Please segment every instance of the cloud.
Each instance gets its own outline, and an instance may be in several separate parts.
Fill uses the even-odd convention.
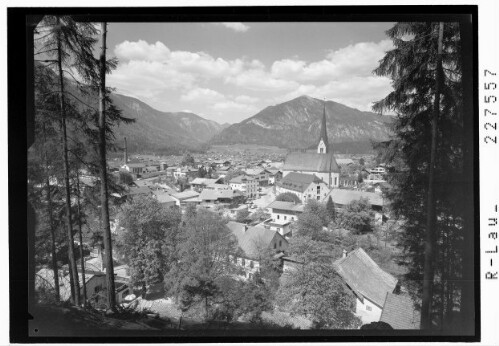
[[[221,23],[213,23],[216,25],[221,25],[225,27],[233,30],[237,32],[245,32],[249,30],[250,28],[249,26],[244,24],[240,22],[223,22]]]
[[[225,96],[217,91],[211,89],[203,88],[196,88],[189,91],[181,96],[181,100],[187,102],[192,102],[190,101],[199,102],[213,102],[225,100]]]
[[[129,61],[133,60],[150,61],[165,61],[170,58],[171,53],[169,49],[162,43],[158,41],[156,43],[152,44],[147,43],[146,41],[140,40],[136,42],[131,42],[127,40],[115,46],[114,52],[117,57],[120,61]]]
[[[329,52],[323,60],[308,63],[302,60],[290,59],[286,59],[275,61],[271,67],[271,75],[275,78],[290,80],[301,82],[325,82],[332,79],[339,79],[354,76],[364,76],[371,75],[373,69],[377,67],[378,61],[384,56],[385,52],[391,48],[392,44],[390,40],[384,40],[377,43],[373,42],[362,42]]]

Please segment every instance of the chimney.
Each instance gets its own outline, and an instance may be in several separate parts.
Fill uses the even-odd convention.
[[[342,258],[346,258],[347,254],[347,252],[344,248],[343,251]]]
[[[127,144],[126,137],[124,137],[124,164],[127,164],[128,160],[127,151]]]

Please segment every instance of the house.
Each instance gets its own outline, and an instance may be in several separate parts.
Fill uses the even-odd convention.
[[[382,270],[365,252],[361,247],[347,254],[344,250],[343,257],[334,262],[334,267],[337,273],[342,277],[348,288],[352,291],[356,298],[356,307],[355,314],[366,324],[379,321],[381,316],[387,293],[392,293],[396,288],[398,284],[398,280],[390,274]]]
[[[340,177],[340,179],[339,186],[343,188],[357,188],[358,184],[358,178],[356,177],[352,177],[349,176],[345,177]]]
[[[185,191],[171,195],[171,196],[175,201],[176,205],[179,207],[189,200],[190,199],[199,197],[199,193],[195,191],[189,190],[185,190]]]
[[[278,231],[281,235],[286,236],[291,236],[290,231],[290,224],[298,219],[298,215],[302,213],[304,208],[303,204],[298,204],[291,202],[279,201],[275,201],[266,207],[270,210],[271,215],[271,219],[266,221],[264,224],[268,226],[272,230]]]
[[[352,159],[348,158],[344,158],[344,159],[339,158],[337,159],[336,160],[337,164],[341,166],[346,166],[354,164],[354,161]]]
[[[218,190],[204,189],[198,197],[203,203],[230,203],[236,200],[241,200],[243,196],[240,191],[229,189]]]
[[[269,181],[269,173],[266,169],[262,168],[249,168],[244,171],[246,175],[254,178],[258,181],[259,185],[268,185]]]
[[[414,308],[414,302],[407,293],[397,293],[387,292],[380,319],[380,322],[384,322],[390,325],[394,329],[420,329],[420,312]]]
[[[242,192],[245,197],[250,198],[256,198],[258,194],[258,183],[256,179],[245,175],[241,175],[230,180],[229,184],[233,190],[237,190]]]
[[[191,188],[192,189],[199,192],[203,189],[207,187],[209,185],[217,183],[222,179],[219,178],[215,179],[205,178],[201,178],[197,177],[190,182]]]
[[[309,199],[322,200],[330,193],[330,189],[326,183],[313,174],[305,174],[292,172],[284,176],[282,180],[276,184],[276,190],[277,194],[289,192],[298,196],[303,203]]]
[[[172,167],[168,167],[166,168],[167,176],[173,178],[174,178],[174,172],[176,172],[179,167],[175,166],[170,166]]]
[[[122,165],[121,168],[135,175],[139,176],[144,173],[144,170],[146,166],[144,163],[137,160],[130,160],[130,161]]]
[[[269,230],[261,226],[249,226],[245,224],[232,221],[228,221],[227,226],[237,240],[239,253],[233,255],[232,259],[236,263],[244,270],[244,278],[250,278],[259,270],[261,257],[269,250],[276,253],[276,254],[284,252],[288,246],[288,241],[281,235],[278,232]]]
[[[206,189],[213,190],[232,190],[231,186],[224,184],[216,183],[212,183],[214,184],[208,184],[206,187]]]
[[[282,169],[283,175],[283,179],[291,173],[303,173],[317,176],[320,179],[325,182],[328,187],[338,187],[340,170],[328,141],[326,122],[326,115],[325,102],[320,135],[316,152],[293,152],[287,155]]]
[[[174,208],[176,205],[176,200],[168,193],[164,191],[160,190],[157,190],[153,191],[154,196],[161,205],[168,209],[170,208]]]
[[[358,200],[362,198],[367,199],[371,206],[373,210],[378,211],[382,211],[383,207],[388,204],[382,195],[376,193],[363,191],[342,189],[332,189],[328,194],[322,201],[327,201],[330,195],[334,203],[337,208],[342,208],[344,207],[353,201]]]
[[[267,168],[268,173],[269,171],[268,178],[268,184],[273,185],[275,185],[276,182],[281,180],[282,178],[282,171],[276,168]]]

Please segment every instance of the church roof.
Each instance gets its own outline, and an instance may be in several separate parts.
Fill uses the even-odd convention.
[[[288,155],[282,168],[283,171],[294,171],[315,172],[319,173],[340,172],[340,169],[332,153],[322,154],[318,153],[304,152],[293,152]]]
[[[281,187],[286,189],[303,193],[310,185],[312,183],[319,183],[324,182],[316,176],[312,174],[306,174],[291,172],[284,177],[277,185]]]

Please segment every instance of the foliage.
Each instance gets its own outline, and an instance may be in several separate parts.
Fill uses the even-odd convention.
[[[133,178],[131,174],[125,171],[120,171],[119,174],[119,182],[120,184],[129,185],[133,183]]]
[[[247,208],[244,209],[240,210],[239,210],[236,215],[236,221],[239,222],[244,222],[248,220],[250,214]]]
[[[329,196],[329,197],[326,204],[326,209],[328,213],[329,218],[331,221],[335,221],[336,219],[336,209],[333,201],[331,196]]]
[[[194,158],[190,153],[186,152],[182,158],[181,165],[182,166],[194,166],[195,160],[194,162]]]
[[[278,195],[275,200],[277,201],[294,202],[298,204],[302,202],[301,201],[299,197],[295,194],[290,192],[286,192]]]
[[[207,175],[208,174],[204,167],[200,167],[198,170],[197,176],[200,178],[205,178]]]
[[[130,267],[133,284],[145,286],[163,281],[164,273],[169,270],[179,238],[179,230],[180,214],[177,210],[166,209],[154,199],[148,196],[137,196],[124,205],[119,216],[119,226],[124,228],[117,241],[117,250],[123,254],[126,262]]]
[[[310,198],[305,206],[303,212],[298,217],[297,227],[298,229],[298,233],[302,235],[307,235],[316,240],[323,238],[325,232],[322,228],[328,226],[331,220],[329,213],[325,205]]]
[[[386,32],[395,47],[386,53],[375,73],[392,79],[394,88],[386,97],[375,104],[373,110],[380,112],[389,110],[397,114],[393,126],[394,136],[389,141],[377,144],[376,148],[382,161],[387,163],[388,169],[387,179],[393,188],[387,193],[394,215],[404,221],[399,241],[404,250],[404,264],[409,268],[405,279],[412,283],[410,292],[417,297],[421,297],[423,277],[425,236],[427,208],[431,134],[431,120],[435,111],[433,103],[436,92],[436,75],[438,23],[427,22],[423,23],[398,23]],[[445,23],[443,39],[443,72],[439,116],[437,120],[437,151],[435,167],[435,194],[437,219],[434,252],[437,256],[431,269],[435,272],[433,302],[433,323],[441,327],[452,319],[454,309],[460,305],[462,264],[462,257],[465,246],[462,241],[463,233],[463,214],[469,199],[464,195],[465,183],[455,183],[467,181],[463,168],[464,132],[463,123],[462,60],[461,43],[459,23]]]
[[[206,317],[209,318],[209,309],[211,305],[211,299],[217,295],[217,280],[237,272],[237,267],[229,258],[229,254],[237,254],[237,244],[230,231],[226,226],[225,221],[217,214],[204,210],[198,210],[192,218],[186,220],[180,231],[181,237],[175,252],[175,262],[166,276],[166,287],[171,294],[179,298],[183,309],[187,310],[195,303],[204,301]]]
[[[341,213],[341,225],[346,228],[353,231],[354,233],[361,234],[372,232],[373,228],[373,213],[370,205],[367,199],[361,199],[350,202]]]

